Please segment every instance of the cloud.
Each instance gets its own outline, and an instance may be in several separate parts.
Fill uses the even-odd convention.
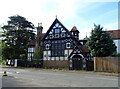
[[[88,15],[89,17],[89,13],[88,13],[87,12],[99,7],[102,5],[100,4],[95,4],[98,2],[102,2],[106,1],[107,2],[112,1],[116,2],[119,0],[100,0],[102,1],[94,0],[63,0],[65,1],[61,0],[2,0],[0,4],[0,10],[2,14],[0,16],[1,21],[0,24],[5,23],[8,21],[8,17],[14,15],[18,14],[22,16],[27,18],[27,19],[35,24],[36,27],[37,25],[37,23],[41,23],[42,21],[43,29],[44,27],[43,32],[46,32],[54,20],[56,15],[57,15],[58,19],[70,30],[75,24],[81,33],[80,34],[81,38],[84,38],[86,35],[86,31],[89,34],[93,26],[93,23],[101,20],[104,16],[114,13],[116,11],[107,12],[97,17],[92,18],[91,20],[83,17],[86,12]],[[83,16],[80,15],[83,13]],[[109,26],[110,25],[106,26],[109,27]],[[105,24],[106,25],[109,23]],[[110,22],[109,24],[111,24]]]

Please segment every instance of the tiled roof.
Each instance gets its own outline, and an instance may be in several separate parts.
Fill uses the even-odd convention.
[[[78,46],[81,50],[82,48],[82,50],[84,53],[89,52],[89,50],[87,46]]]
[[[34,41],[33,39],[30,43],[29,41],[27,45],[30,46],[35,46],[36,42],[36,38]],[[40,40],[42,40],[45,35],[45,33],[40,34],[42,35]]]
[[[120,39],[120,30],[109,30],[105,32],[109,32],[112,38],[115,39]]]
[[[37,39],[33,40],[27,43],[29,44],[26,44],[30,46],[31,44],[31,46],[35,46],[36,40]]]
[[[77,27],[75,26],[70,30],[73,31],[78,31]]]

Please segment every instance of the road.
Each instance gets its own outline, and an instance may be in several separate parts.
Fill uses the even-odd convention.
[[[2,70],[0,70],[2,73],[5,69],[7,72],[8,76],[3,76],[2,79],[2,87],[118,87],[118,77],[112,76],[107,76],[95,74],[89,74],[78,72],[70,72],[54,71],[48,70],[36,69],[32,69],[28,68],[24,69],[14,68],[2,68]]]

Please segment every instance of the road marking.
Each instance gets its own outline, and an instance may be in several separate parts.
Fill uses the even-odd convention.
[[[84,77],[87,78],[97,79],[101,79],[110,80],[115,80],[116,81],[117,80],[118,82],[118,79],[116,79],[104,78],[92,77]]]

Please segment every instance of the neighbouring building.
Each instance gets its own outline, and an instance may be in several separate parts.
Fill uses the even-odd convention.
[[[87,60],[91,60],[91,57],[88,49],[86,45],[86,40],[79,40],[79,33],[80,33],[76,26],[73,26],[73,27],[70,31],[56,18],[46,33],[42,33],[42,31],[43,27],[40,25],[38,25],[37,32],[37,38],[34,40],[28,43],[28,59],[30,62],[33,58],[34,53],[37,51],[38,46],[43,48],[43,66],[46,67],[64,68],[66,68],[78,70],[86,69],[87,67]]]
[[[45,34],[46,33],[42,33],[43,28],[41,23],[38,23],[37,31],[37,35],[36,39],[33,40],[27,44],[28,48],[28,56],[27,57],[28,61],[32,61],[33,59],[34,54],[38,51],[36,50],[43,48],[43,45],[41,40],[42,40]]]
[[[120,53],[120,30],[110,30],[106,31],[109,32],[117,48],[117,53]]]

